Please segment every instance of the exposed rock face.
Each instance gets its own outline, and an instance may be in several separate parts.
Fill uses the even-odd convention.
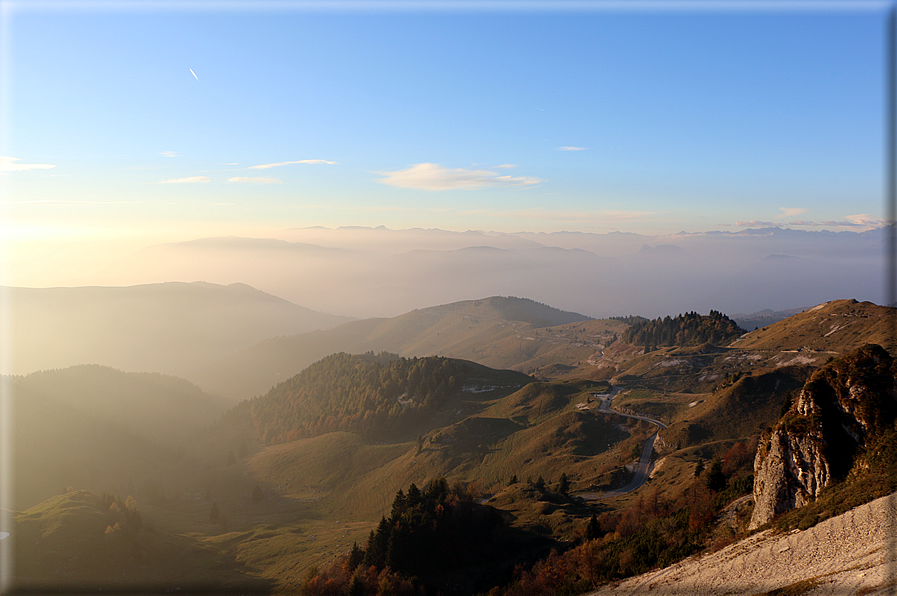
[[[754,497],[755,506],[749,528],[753,529],[763,525],[776,515],[806,504],[816,498],[824,487],[847,476],[868,443],[892,425],[897,414],[897,393],[895,389],[895,360],[879,345],[868,344],[816,371],[804,386],[791,408],[772,430],[761,437],[755,462]]]

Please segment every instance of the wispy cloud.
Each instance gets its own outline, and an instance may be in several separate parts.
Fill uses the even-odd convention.
[[[538,209],[527,209],[510,211],[492,212],[479,209],[465,212],[464,215],[484,215],[492,217],[531,220],[571,222],[584,222],[601,223],[638,220],[653,216],[655,212],[633,211],[623,211],[611,210],[586,212]]]
[[[565,151],[582,151],[588,149],[584,147],[572,146],[563,146],[558,148],[558,150]]]
[[[274,178],[260,177],[234,177],[226,179],[228,183],[242,183],[265,184],[283,184],[282,180]]]
[[[336,165],[337,162],[320,159],[310,159],[306,160],[289,161],[251,166],[248,169],[265,169],[293,164],[321,164]]]
[[[738,221],[734,224],[737,226],[748,227],[779,227],[779,224],[772,222],[767,221],[751,220],[746,221]]]
[[[36,170],[51,169],[56,167],[56,165],[50,164],[40,164],[16,163],[22,159],[13,157],[0,157],[0,173],[12,172],[16,172]]]
[[[516,164],[503,164],[495,166],[494,165],[493,169],[511,169],[517,167]]]
[[[786,217],[791,217],[805,213],[808,210],[805,208],[792,208],[780,207],[781,215],[777,216],[777,220]]]
[[[171,179],[159,182],[161,184],[173,184],[196,183],[206,183],[210,182],[210,178],[206,176],[196,176],[192,177],[180,178],[175,179]]]
[[[754,220],[744,221],[737,221],[734,225],[742,227],[772,227],[781,228],[786,226],[790,228],[798,227],[823,228],[843,228],[856,230],[863,229],[867,230],[881,227],[885,225],[885,220],[865,214],[846,215],[844,220],[840,221],[827,220],[823,221],[795,220],[786,223]]]
[[[194,71],[193,71],[192,68],[188,69],[195,79],[198,81],[198,77]]]
[[[881,227],[885,225],[885,220],[873,217],[868,214],[857,214],[855,215],[848,215],[846,218],[850,224],[857,226],[870,227]]]
[[[519,187],[537,185],[545,180],[533,177],[514,177],[506,175],[500,177],[496,172],[489,170],[470,170],[461,168],[453,169],[443,167],[437,164],[429,163],[420,163],[403,170],[387,172],[376,172],[384,177],[379,182],[396,187],[411,188],[426,190],[451,190],[455,189],[472,190],[490,187]]]
[[[178,157],[179,153],[175,151],[164,151],[159,153],[159,155],[172,158],[174,157]]]

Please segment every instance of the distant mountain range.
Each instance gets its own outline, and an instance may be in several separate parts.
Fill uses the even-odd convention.
[[[655,236],[615,233],[536,233],[450,232],[434,229],[391,230],[384,228],[311,228],[284,230],[274,238],[206,238],[149,247],[133,254],[118,256],[98,273],[74,277],[67,283],[131,285],[177,280],[202,280],[222,284],[241,282],[313,309],[361,318],[399,315],[418,308],[494,295],[522,296],[593,317],[640,315],[651,318],[692,310],[748,313],[765,309],[782,310],[845,296],[882,303],[886,248],[884,230],[853,232],[800,231],[777,228]]]
[[[18,374],[82,364],[101,364],[127,371],[156,372],[182,376],[199,366],[212,362],[274,336],[295,334],[334,326],[351,319],[313,311],[239,283],[226,286],[202,282],[189,283],[171,282],[126,287],[24,288],[6,288],[4,295],[9,302],[9,328],[3,330],[10,340],[11,352],[6,362],[12,367],[1,374]]]

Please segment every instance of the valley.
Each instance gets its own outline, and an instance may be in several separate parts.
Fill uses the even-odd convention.
[[[547,580],[545,557],[570,568],[566,591],[583,591],[748,535],[756,448],[815,372],[872,342],[894,351],[893,309],[849,300],[828,302],[752,332],[741,331],[716,345],[705,338],[729,323],[722,313],[655,320],[592,319],[522,299],[497,297],[424,309],[391,319],[351,321],[327,329],[268,339],[205,368],[208,381],[198,385],[173,377],[84,365],[4,378],[16,397],[14,538],[0,544],[17,550],[15,584],[27,591],[74,585],[106,590],[166,587],[188,593],[295,593],[326,582],[393,582],[400,594],[405,580],[389,574],[369,577],[343,569],[354,547],[363,551],[402,491],[440,487],[443,510],[486,519],[503,542],[502,555],[475,573],[461,561],[453,573],[468,574],[472,583],[422,570],[429,582],[452,581],[457,593],[485,592],[492,588],[525,595]],[[857,471],[871,499],[894,483],[881,469],[873,482]],[[657,328],[656,340],[637,339],[636,330]],[[280,382],[272,371],[294,371]],[[648,541],[668,546],[641,551]]]

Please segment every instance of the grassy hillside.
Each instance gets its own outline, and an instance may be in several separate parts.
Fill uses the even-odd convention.
[[[711,393],[690,396],[692,400],[685,408],[681,408],[671,416],[672,422],[667,430],[660,432],[666,443],[672,447],[682,448],[714,441],[747,439],[756,436],[780,418],[782,406],[792,394],[797,393],[810,374],[812,369],[804,367],[790,367],[758,372],[741,376],[731,384]]]
[[[897,349],[897,309],[854,300],[836,300],[818,305],[786,319],[749,333],[734,342],[731,346],[744,350],[764,350],[814,352],[824,352],[830,355],[845,354],[867,343],[876,343],[891,351]]]
[[[192,537],[163,532],[146,521],[137,523],[124,521],[141,517],[133,500],[125,504],[110,495],[100,495],[78,490],[55,496],[15,516],[15,575],[12,582],[12,589],[32,593],[78,590],[110,592],[180,591],[267,593],[275,583],[255,576],[233,557]]]

